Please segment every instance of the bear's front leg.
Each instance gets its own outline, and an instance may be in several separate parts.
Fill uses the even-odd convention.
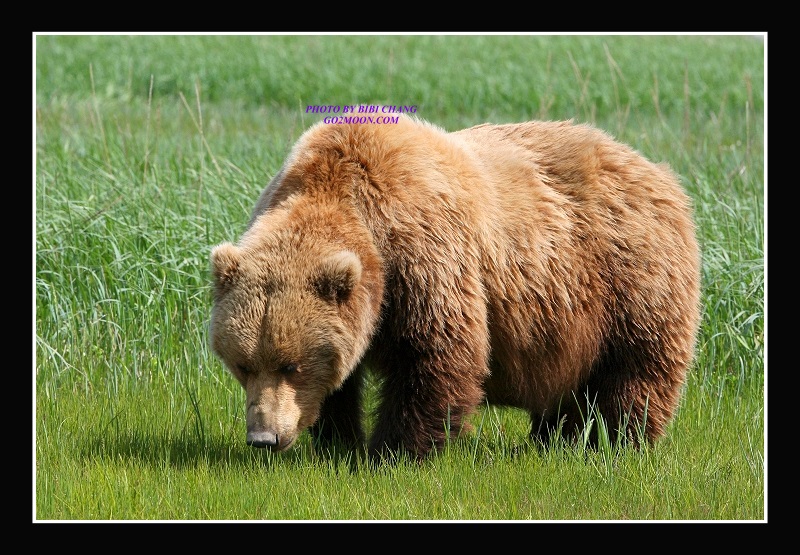
[[[392,353],[383,360],[384,377],[377,419],[369,444],[370,457],[375,461],[392,460],[401,452],[406,452],[417,461],[423,459],[433,450],[440,450],[449,436],[455,437],[470,426],[465,420],[480,404],[484,396],[482,384],[488,369],[483,351],[472,345],[453,345],[454,350],[421,352],[402,340],[387,351]]]
[[[337,444],[348,451],[363,448],[366,440],[362,420],[362,405],[364,374],[364,369],[360,364],[347,379],[340,389],[336,390],[326,398],[322,405],[319,417],[310,430],[316,448],[323,450],[329,450]]]

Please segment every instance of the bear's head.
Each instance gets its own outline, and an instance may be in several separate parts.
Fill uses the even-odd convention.
[[[246,391],[247,444],[282,452],[290,447],[302,432],[317,420],[325,398],[342,385],[355,368],[368,346],[377,315],[360,256],[352,250],[299,234],[252,229],[240,244],[223,243],[213,248],[211,255],[214,299],[210,328],[211,348]]]

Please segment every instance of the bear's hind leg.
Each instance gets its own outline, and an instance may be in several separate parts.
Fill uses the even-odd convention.
[[[650,444],[663,435],[676,410],[683,385],[684,372],[682,366],[654,357],[645,357],[646,349],[640,349],[636,357],[629,353],[625,356],[606,356],[594,370],[586,385],[576,392],[571,404],[567,406],[564,432],[574,436],[586,433],[585,424],[591,421],[591,427],[588,431],[588,443],[597,447],[602,418],[611,444],[625,441],[637,448],[646,442]]]

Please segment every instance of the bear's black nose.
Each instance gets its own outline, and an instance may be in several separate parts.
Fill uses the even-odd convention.
[[[276,434],[269,432],[259,431],[257,432],[248,432],[247,434],[246,443],[251,446],[257,448],[275,447],[278,443],[278,438]]]

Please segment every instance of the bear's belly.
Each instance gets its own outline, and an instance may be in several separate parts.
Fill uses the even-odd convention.
[[[590,365],[572,364],[567,361],[548,360],[533,356],[522,360],[508,361],[504,364],[496,359],[491,362],[491,374],[483,384],[487,403],[523,409],[534,415],[540,415],[549,411],[560,403],[565,395],[570,395],[587,379],[590,372]]]
[[[488,403],[495,405],[507,406],[526,410],[532,413],[541,413],[548,409],[553,402],[552,391],[547,391],[537,378],[525,378],[518,372],[509,372],[499,367],[493,366],[491,374],[484,384],[485,397]]]

